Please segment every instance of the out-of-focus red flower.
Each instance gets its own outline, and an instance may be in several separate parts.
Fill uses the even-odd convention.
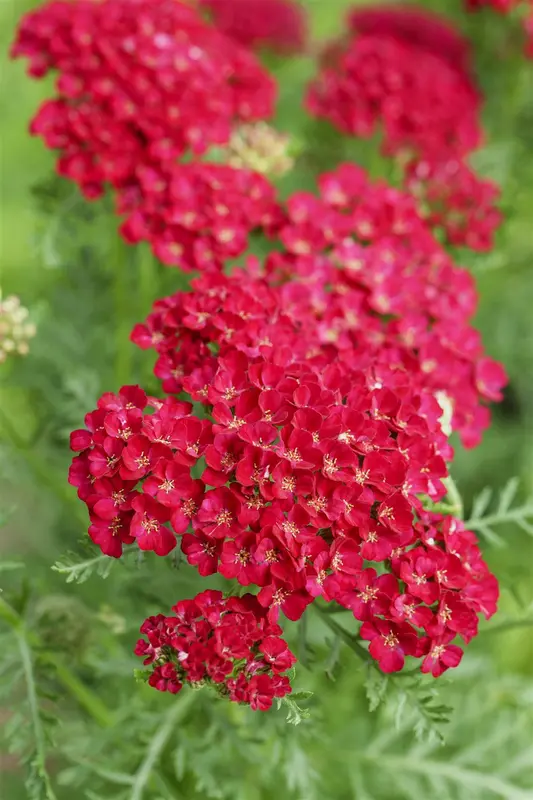
[[[502,221],[502,215],[496,204],[500,196],[500,189],[493,181],[480,179],[464,162],[458,159],[452,159],[442,162],[419,161],[409,164],[406,171],[405,185],[407,189],[419,202],[418,206],[421,214],[432,227],[443,228],[447,239],[451,244],[465,246],[475,251],[484,252],[492,250],[494,233]]]
[[[410,153],[417,157],[442,159],[453,156],[460,157],[479,146],[482,138],[479,116],[481,98],[469,70],[467,45],[445,20],[413,8],[384,6],[380,8],[357,9],[348,17],[353,33],[328,49],[325,64],[308,91],[307,106],[312,115],[327,119],[344,133],[360,137],[370,137],[379,125],[383,128],[384,148],[387,153]]]
[[[444,18],[415,5],[404,4],[400,5],[380,4],[372,6],[357,7],[349,13],[348,22],[352,31],[366,35],[389,35],[399,39],[403,39],[406,43],[429,51],[445,60],[456,69],[462,69],[467,77],[470,73],[470,44],[451,23]]]
[[[273,112],[276,84],[251,52],[206,23],[193,7],[175,0],[76,0],[72,2],[54,1],[26,15],[21,21],[11,55],[28,58],[30,75],[38,78],[55,71],[57,95],[43,104],[32,121],[31,132],[41,137],[48,147],[59,152],[57,171],[77,184],[89,200],[100,196],[108,184],[114,189],[118,214],[126,217],[121,232],[129,243],[147,239],[162,262],[188,269],[220,266],[220,259],[236,256],[245,248],[248,233],[258,224],[267,225],[272,209],[273,191],[262,176],[212,164],[177,164],[185,154],[202,155],[210,146],[228,144],[236,126],[268,118]]]
[[[216,27],[224,33],[246,47],[257,48],[265,47],[280,52],[296,52],[304,49],[307,37],[307,13],[297,0],[199,0],[201,6],[208,10]]]

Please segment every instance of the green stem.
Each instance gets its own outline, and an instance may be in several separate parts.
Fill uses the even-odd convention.
[[[333,619],[331,613],[325,608],[314,602],[313,607],[319,614],[324,622],[334,634],[352,649],[367,665],[375,669],[381,676],[383,674],[378,664],[372,657],[368,651],[361,645],[356,636],[350,633]],[[394,674],[394,678],[406,678],[419,673],[419,668],[413,669]]]
[[[138,250],[139,268],[138,266],[139,282],[139,320],[143,319],[147,316],[154,301],[158,295],[159,275],[158,277],[157,262],[155,257],[149,248],[141,245]]]
[[[46,753],[44,732],[41,721],[33,670],[31,653],[22,625],[15,632],[21,657],[27,690],[28,703],[30,711],[31,724],[33,729],[35,742],[35,768],[44,785],[47,800],[57,800],[46,769]]]
[[[299,621],[298,636],[299,643],[298,650],[298,654],[299,660],[305,668],[309,669],[309,663],[307,655],[307,615],[304,614]]]
[[[326,610],[316,603],[312,605],[319,613],[323,621],[331,631],[349,646],[365,663],[369,663],[379,669],[376,663],[369,654],[367,650],[360,644],[354,636],[336,622]]]
[[[503,633],[512,630],[522,628],[533,627],[533,619],[519,619],[515,620],[510,620],[491,627],[485,628],[478,633],[481,635],[485,635]]]
[[[119,387],[129,383],[132,375],[132,345],[129,338],[131,330],[130,312],[131,306],[131,296],[129,288],[130,278],[129,272],[130,268],[129,245],[125,244],[118,233],[114,231],[112,249],[112,263],[115,305],[115,328],[116,332],[115,369],[115,378]]]
[[[139,295],[139,303],[138,320],[141,321],[145,319],[149,313],[154,301],[159,296],[159,283],[158,264],[155,257],[149,247],[144,245],[138,247],[137,257],[138,261]],[[143,378],[148,381],[152,380],[153,358],[143,359],[142,372]]]
[[[54,669],[58,681],[101,727],[111,727],[114,723],[114,717],[97,695],[96,695],[70,671],[57,655],[49,655],[46,659]],[[0,616],[13,630],[20,644],[20,638],[24,640],[25,647],[30,653],[30,647],[39,650],[45,650],[44,645],[36,633],[27,629],[21,616],[0,595]]]
[[[135,776],[130,800],[142,800],[147,785],[153,770],[157,763],[176,726],[187,714],[197,697],[197,692],[190,691],[189,694],[174,703],[164,719],[156,734],[152,739],[146,755]]]
[[[55,656],[48,659],[49,663],[54,667],[57,679],[69,692],[77,701],[82,708],[90,714],[98,725],[105,728],[112,727],[114,723],[114,717],[105,704],[73,673]]]
[[[450,508],[450,513],[459,518],[464,519],[464,508],[462,499],[458,489],[451,475],[450,475],[443,480],[448,495],[451,501]]]

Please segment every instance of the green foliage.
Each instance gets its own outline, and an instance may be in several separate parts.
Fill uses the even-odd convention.
[[[509,480],[500,493],[496,504],[492,503],[495,493],[492,488],[486,487],[474,500],[470,516],[465,523],[469,529],[480,532],[491,543],[501,546],[505,543],[493,529],[500,526],[510,524],[516,526],[530,536],[533,536],[533,495],[522,503],[513,505],[519,488],[519,479],[515,477]],[[495,506],[491,511],[491,505]]]
[[[52,732],[57,721],[55,715],[46,709],[44,704],[46,700],[53,702],[54,696],[44,690],[44,681],[41,688],[37,675],[38,657],[32,650],[30,640],[23,621],[13,609],[0,597],[0,618],[8,622],[12,628],[13,650],[6,636],[4,643],[6,647],[0,666],[4,679],[0,698],[6,702],[12,693],[18,690],[18,676],[22,670],[23,696],[9,720],[4,732],[4,736],[10,752],[16,753],[26,768],[25,786],[28,800],[57,800],[46,764],[47,753],[52,741]]]
[[[278,700],[278,708],[285,706],[287,713],[287,722],[294,725],[299,725],[302,721],[311,718],[311,712],[309,709],[303,708],[298,704],[307,700],[313,695],[313,692],[304,690],[302,691],[293,691],[291,695],[286,696],[280,700]]]
[[[115,562],[110,558],[95,550],[95,555],[89,558],[82,558],[78,553],[70,552],[52,566],[52,570],[66,576],[66,582],[70,583],[74,582],[80,584],[85,582],[95,573],[102,578],[107,578]]]

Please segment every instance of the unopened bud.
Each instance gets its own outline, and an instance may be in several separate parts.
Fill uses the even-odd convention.
[[[290,154],[290,137],[286,134],[281,133],[263,122],[253,124],[247,124],[240,126],[234,130],[227,147],[229,165],[239,169],[250,169],[262,174],[280,178],[294,167],[294,159]]]
[[[29,351],[29,340],[35,336],[36,329],[34,324],[26,321],[29,315],[28,309],[21,305],[19,298],[13,295],[7,297],[3,300],[0,291],[0,363],[3,363],[10,354],[26,355]]]

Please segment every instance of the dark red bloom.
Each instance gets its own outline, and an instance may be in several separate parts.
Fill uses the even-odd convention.
[[[445,636],[432,640],[430,644],[428,653],[422,662],[421,671],[425,673],[430,672],[434,677],[438,677],[449,668],[457,667],[462,659],[463,653],[462,649],[456,645],[450,643],[456,635],[452,632],[448,632]]]
[[[180,601],[173,609],[175,616],[149,617],[140,628],[146,639],[139,639],[135,649],[136,655],[143,657],[145,664],[153,667],[148,683],[159,691],[179,692],[185,683],[204,682],[235,702],[249,704],[253,710],[266,710],[272,706],[273,697],[282,697],[292,691],[286,672],[297,661],[280,635],[281,629],[277,625],[270,623],[266,614],[252,594],[238,598],[224,598],[221,592],[209,590],[198,595],[192,600]]]
[[[390,35],[439,55],[455,67],[459,66],[466,70],[468,66],[470,44],[447,20],[418,6],[379,4],[380,5],[357,7],[350,12],[348,20],[351,29],[359,34],[374,35]],[[503,0],[503,2],[513,2],[516,0]]]
[[[461,159],[454,158],[443,161],[420,161],[409,164],[406,171],[405,186],[418,200],[421,214],[432,227],[439,227],[443,229],[449,242],[454,245],[465,246],[476,251],[484,252],[492,249],[494,232],[499,226],[502,220],[502,215],[496,205],[500,195],[500,189],[493,181],[480,179]]]
[[[416,631],[407,623],[397,624],[377,618],[372,622],[364,622],[361,628],[361,638],[370,641],[369,652],[378,662],[383,672],[387,673],[399,671],[404,667],[405,656],[416,656],[418,647]]]
[[[141,550],[150,550],[161,556],[167,555],[176,545],[176,537],[169,528],[165,525],[169,520],[170,515],[169,510],[147,495],[140,495],[131,502],[135,513],[131,521],[130,531],[132,536],[136,539]]]
[[[280,52],[290,52],[303,50],[307,35],[307,25],[306,12],[297,0],[200,0],[200,5],[209,10],[213,21],[218,29],[244,46],[255,48],[265,47]]]
[[[453,265],[425,226],[411,197],[382,184],[373,186],[359,169],[347,165],[321,179],[320,196],[293,196],[276,228],[286,247],[271,254],[263,265],[257,258],[230,276],[210,271],[192,282],[192,289],[158,301],[145,325],[136,329],[133,339],[158,351],[156,374],[163,378],[164,388],[195,401],[147,398],[147,408],[108,396],[87,419],[87,434],[77,432],[72,444],[79,451],[71,475],[108,549],[120,555],[108,521],[124,518],[124,534],[162,555],[181,536],[181,550],[203,576],[219,573],[241,585],[257,587],[254,614],[269,628],[264,638],[278,635],[281,615],[297,621],[316,597],[351,609],[371,652],[388,672],[401,668],[406,655],[425,659],[433,642],[458,635],[468,642],[476,633],[478,615],[494,613],[498,585],[481,558],[475,536],[443,516],[423,511],[423,496],[439,502],[445,495],[446,464],[452,456],[448,426],[474,431],[481,399],[496,398],[504,375],[484,354],[477,334],[467,325],[476,303],[470,276]],[[192,600],[176,611],[185,628],[171,633],[179,681],[209,680],[237,700],[265,708],[287,686],[273,675],[290,660],[282,644],[255,650],[243,676],[229,667],[237,659],[248,658],[250,623],[220,623],[221,611],[211,595],[203,597],[200,617],[191,630]],[[259,680],[266,658],[273,665],[270,680]],[[211,626],[216,626],[214,653],[204,639]],[[227,606],[238,615],[242,602],[235,599]]]

